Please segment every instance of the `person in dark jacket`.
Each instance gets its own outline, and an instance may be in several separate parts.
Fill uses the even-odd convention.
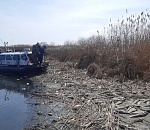
[[[40,64],[43,62],[43,58],[46,53],[45,52],[46,46],[45,45],[41,47],[39,47],[39,51],[38,60]]]
[[[40,45],[37,41],[37,44],[33,45],[32,48],[32,59],[33,57],[32,61],[33,59],[33,64],[36,64],[34,65],[38,64],[38,58],[40,51],[39,53],[40,47]]]

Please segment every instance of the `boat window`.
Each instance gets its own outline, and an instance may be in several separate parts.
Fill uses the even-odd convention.
[[[32,54],[27,54],[28,57],[31,63],[33,61],[33,57]]]
[[[5,55],[0,55],[0,60],[5,60]]]
[[[13,60],[19,60],[19,55],[14,55],[13,58]]]
[[[21,57],[22,60],[27,60],[27,56],[24,54],[22,54]]]
[[[6,55],[6,60],[12,60],[12,57],[10,55]]]

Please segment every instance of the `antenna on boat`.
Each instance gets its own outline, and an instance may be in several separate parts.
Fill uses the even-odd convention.
[[[13,52],[15,52],[15,48],[13,44]]]
[[[3,43],[2,39],[0,37],[1,42]]]

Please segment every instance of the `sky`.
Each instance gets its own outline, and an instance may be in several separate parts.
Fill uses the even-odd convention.
[[[2,46],[4,41],[9,43],[9,45],[24,44],[30,44],[32,45],[38,42],[46,42],[49,44],[54,43],[52,44],[61,45],[68,41],[76,41],[82,37],[88,37],[92,35],[96,35],[97,30],[102,33],[102,28],[108,25],[111,18],[111,22],[116,21],[126,15],[126,8],[128,11],[128,13],[132,14],[139,13],[147,9],[149,13],[150,0],[91,0],[0,0],[0,44]]]

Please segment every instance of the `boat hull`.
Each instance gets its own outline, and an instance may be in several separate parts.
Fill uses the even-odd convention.
[[[33,76],[41,74],[45,72],[46,72],[48,66],[48,62],[45,62],[41,65],[35,65],[21,66],[2,66],[1,64],[0,69],[0,75],[11,76]]]

